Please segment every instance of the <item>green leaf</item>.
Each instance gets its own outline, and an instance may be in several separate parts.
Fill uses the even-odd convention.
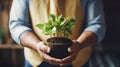
[[[58,19],[62,18],[62,14],[58,16]]]
[[[50,18],[52,18],[47,22],[43,24],[40,24],[36,25],[38,28],[42,30],[45,35],[56,35],[60,33],[64,33],[65,37],[69,37],[67,36],[72,35],[71,27],[72,29],[75,25],[75,19],[74,19],[71,17],[67,17],[65,18],[61,16],[63,15],[59,15],[58,17],[53,14],[50,14]]]
[[[51,17],[53,21],[55,21],[55,17],[56,18],[54,14],[50,14],[50,18]]]
[[[46,35],[51,35],[52,33],[52,31],[48,30],[50,31],[44,31],[43,33]]]
[[[60,26],[64,25],[66,23],[67,19],[65,19],[61,22]]]
[[[67,26],[69,26],[69,29],[73,28],[75,25],[75,20],[73,19],[71,19],[68,24]]]
[[[51,27],[51,25],[52,25],[50,21],[44,24],[46,25],[44,26]]]
[[[36,26],[41,29],[44,29],[44,24],[37,24]]]
[[[55,34],[57,30],[58,29],[54,26],[52,29],[52,33]]]
[[[59,22],[59,24],[65,19],[62,17],[62,13],[61,15],[57,17],[57,22]]]

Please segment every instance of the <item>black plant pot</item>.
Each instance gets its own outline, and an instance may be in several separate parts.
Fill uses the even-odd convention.
[[[62,37],[55,37],[47,39],[47,44],[51,49],[50,53],[48,54],[51,56],[56,58],[60,58],[60,59],[64,58],[69,55],[71,54],[68,52],[68,46],[69,48],[72,44],[72,41],[70,39]]]

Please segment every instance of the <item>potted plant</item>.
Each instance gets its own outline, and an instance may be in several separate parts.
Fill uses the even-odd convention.
[[[57,58],[63,58],[69,55],[71,54],[68,52],[68,47],[72,45],[72,41],[69,39],[69,35],[72,35],[72,31],[71,30],[75,25],[75,19],[74,19],[71,17],[65,17],[67,18],[63,17],[61,16],[63,15],[55,16],[54,14],[50,14],[50,20],[47,22],[43,24],[37,24],[36,26],[40,29],[42,30],[45,35],[51,35],[51,37],[46,40],[46,44],[51,48],[51,50],[49,54],[51,56]]]

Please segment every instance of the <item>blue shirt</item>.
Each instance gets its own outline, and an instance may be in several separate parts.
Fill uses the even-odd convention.
[[[21,35],[25,32],[31,31],[32,32],[33,32],[31,23],[30,22],[29,8],[29,4],[30,0],[13,0],[13,2],[11,8],[10,14],[9,27],[12,38],[19,44],[21,44],[20,39]],[[81,0],[82,7],[84,12],[83,12],[85,16],[85,19],[84,20],[86,23],[84,30],[85,31],[90,31],[94,32],[97,37],[98,40],[96,41],[100,42],[104,37],[105,33],[105,27],[104,16],[103,7],[102,0]]]

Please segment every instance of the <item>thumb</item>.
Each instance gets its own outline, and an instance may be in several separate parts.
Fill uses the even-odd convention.
[[[80,43],[79,43],[75,40],[73,40],[73,45],[68,48],[68,50],[70,53],[78,51],[80,47],[79,48]]]
[[[39,42],[38,44],[40,49],[41,50],[47,53],[51,52],[50,51],[50,47],[46,46],[43,42]]]
[[[68,52],[69,52],[71,53],[75,51],[75,47],[74,49],[75,45],[73,45],[68,48]]]

